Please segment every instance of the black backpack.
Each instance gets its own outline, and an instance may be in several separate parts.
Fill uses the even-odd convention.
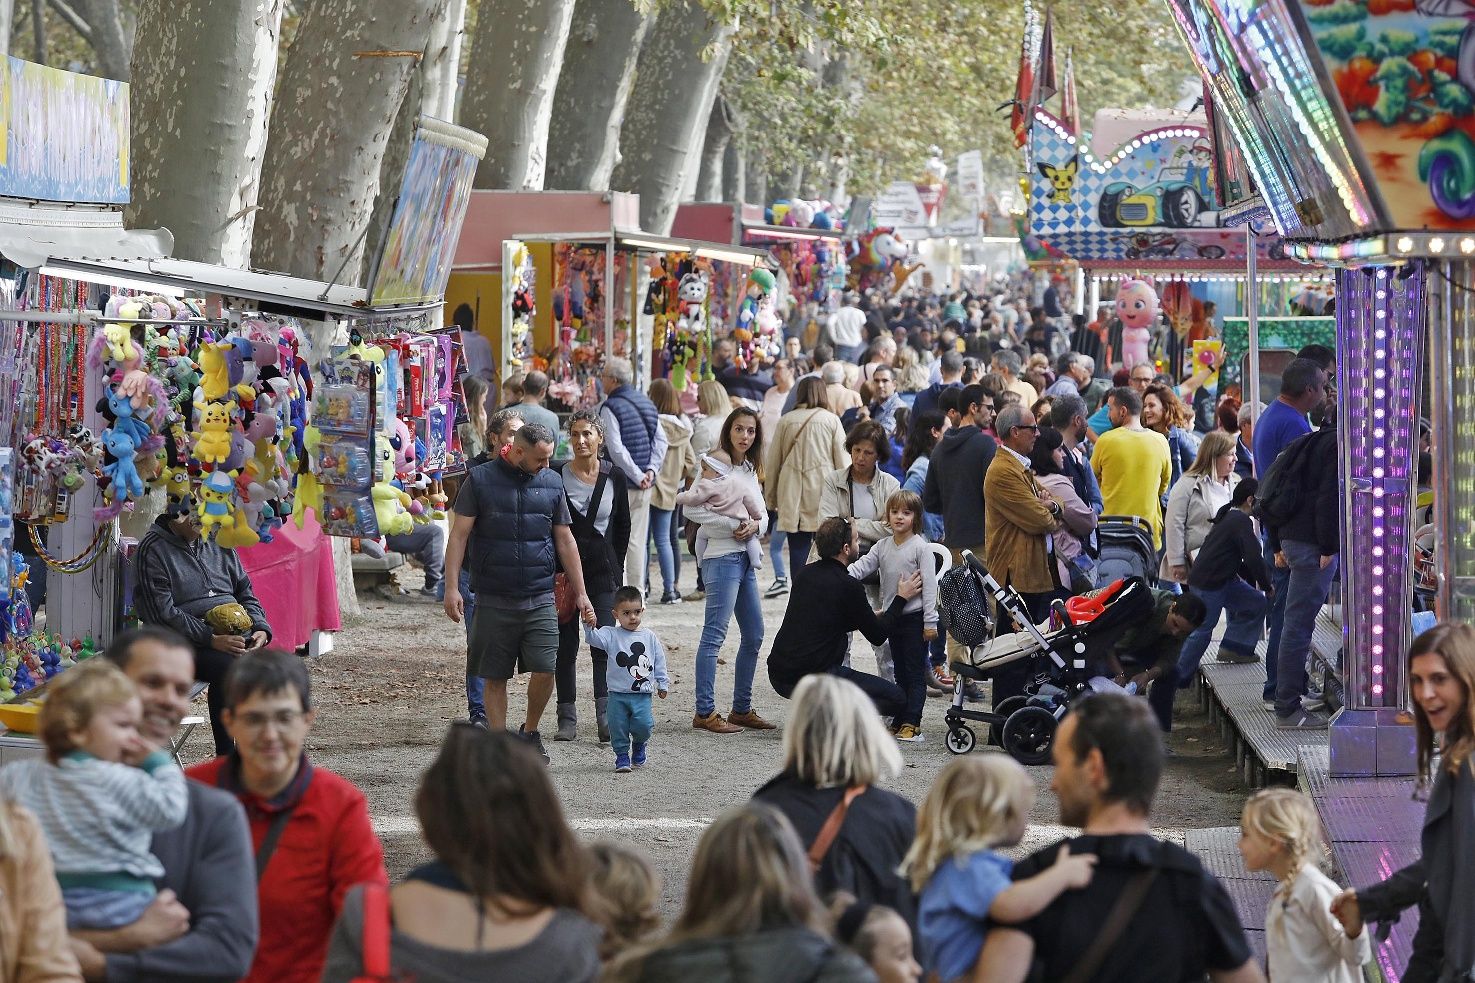
[[[1280,528],[1296,515],[1312,475],[1308,474],[1308,464],[1311,458],[1316,438],[1332,431],[1318,431],[1298,437],[1286,446],[1276,458],[1258,487],[1254,513],[1267,527]]]

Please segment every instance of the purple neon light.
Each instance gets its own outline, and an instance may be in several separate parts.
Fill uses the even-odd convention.
[[[1348,652],[1346,685],[1349,705],[1355,708],[1396,705],[1401,694],[1401,652],[1390,649],[1406,637],[1412,576],[1408,525],[1413,496],[1417,409],[1418,359],[1425,321],[1424,274],[1421,267],[1339,270],[1337,282],[1337,341],[1340,432],[1345,467],[1343,532],[1344,632]]]

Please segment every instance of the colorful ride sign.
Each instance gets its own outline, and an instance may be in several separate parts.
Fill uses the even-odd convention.
[[[0,196],[75,203],[126,204],[129,199],[129,87],[126,83],[58,70],[8,57],[0,103],[6,132],[0,143]]]

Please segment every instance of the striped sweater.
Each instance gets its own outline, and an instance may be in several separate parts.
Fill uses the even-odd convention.
[[[86,886],[119,889],[152,889],[152,879],[163,876],[163,866],[149,850],[152,834],[180,827],[187,815],[188,795],[185,777],[165,750],[151,753],[140,768],[106,761],[75,750],[55,764],[36,759],[21,760],[0,768],[0,795],[29,809],[39,820],[51,851],[58,878],[63,887]]]

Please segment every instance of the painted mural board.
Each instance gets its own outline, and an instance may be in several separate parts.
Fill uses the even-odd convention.
[[[5,122],[5,139],[0,142],[0,196],[77,203],[125,205],[130,198],[129,177],[130,136],[129,87],[126,83],[64,71],[8,57],[0,104]]]
[[[1089,267],[1138,265],[1143,268],[1202,269],[1242,268],[1246,259],[1245,235],[1240,229],[1221,226],[1212,145],[1206,126],[1178,123],[1141,132],[1105,161],[1096,159],[1084,142],[1077,141],[1057,118],[1039,110],[1031,134],[1029,234],[1040,246],[1031,252],[1073,259]],[[1268,262],[1283,259],[1277,239],[1257,240],[1261,257]]]

